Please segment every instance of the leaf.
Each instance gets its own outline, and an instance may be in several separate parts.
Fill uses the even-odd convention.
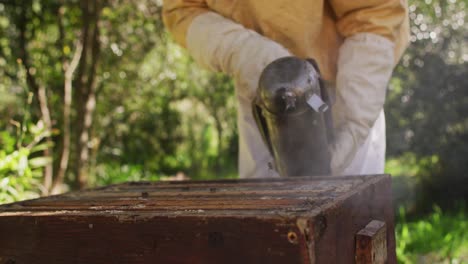
[[[8,186],[7,189],[8,192],[12,194],[11,195],[15,197],[19,197],[20,196],[18,191],[14,188],[12,186]]]
[[[33,153],[40,151],[42,151],[50,148],[54,146],[54,143],[52,142],[45,142],[40,144],[39,144],[31,148],[30,152]]]
[[[8,177],[3,178],[0,182],[0,190],[6,189],[9,184],[10,180],[10,178]]]
[[[26,155],[21,155],[19,159],[17,168],[18,174],[19,176],[23,176],[28,166],[28,160]]]
[[[31,167],[32,168],[38,168],[43,167],[51,163],[52,162],[52,158],[50,157],[36,157],[38,158],[33,158],[29,160],[29,164]]]
[[[70,47],[68,45],[64,45],[63,49],[63,53],[66,55],[69,55],[71,51]]]

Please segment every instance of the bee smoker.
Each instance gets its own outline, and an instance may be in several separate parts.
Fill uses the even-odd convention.
[[[328,151],[328,145],[333,139],[333,133],[331,113],[331,106],[327,91],[321,79],[319,70],[315,61],[311,59],[305,60],[295,57],[284,57],[270,63],[263,71],[260,78],[256,97],[253,103],[253,114],[263,139],[274,159],[274,167],[281,176],[299,176],[330,175],[330,155]]]

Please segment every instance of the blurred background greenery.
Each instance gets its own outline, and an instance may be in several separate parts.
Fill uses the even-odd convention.
[[[237,152],[236,109],[233,85],[229,77],[200,70],[182,48],[174,44],[161,23],[161,0],[0,0],[0,204],[77,189],[133,180],[237,178]],[[395,71],[389,87],[386,106],[387,128],[387,172],[393,175],[395,206],[397,214],[397,252],[400,263],[468,263],[467,213],[465,203],[468,199],[468,25],[465,21],[468,0],[410,0],[411,44]]]

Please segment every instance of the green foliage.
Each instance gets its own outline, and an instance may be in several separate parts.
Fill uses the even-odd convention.
[[[423,157],[418,156],[413,152],[406,152],[395,158],[391,158],[386,161],[386,166],[385,171],[390,174],[396,177],[416,177],[424,175],[429,175],[433,172],[440,170],[440,160],[439,156],[435,155]]]
[[[199,68],[180,46],[176,45],[164,30],[161,17],[161,2],[148,0],[138,1],[99,1],[104,4],[99,21],[100,43],[99,60],[94,69],[96,76],[96,109],[93,117],[88,146],[90,150],[90,185],[119,181],[127,175],[136,178],[134,171],[141,170],[141,179],[153,175],[168,176],[183,172],[193,179],[220,177],[231,177],[236,173],[237,147],[237,134],[235,124],[235,110],[234,89],[231,80],[223,75],[210,73]],[[84,14],[79,1],[48,1],[27,0],[0,5],[0,115],[4,121],[22,116],[23,103],[17,100],[23,93],[24,87],[29,86],[22,61],[18,60],[26,51],[29,55],[30,71],[39,86],[46,87],[53,128],[63,132],[63,105],[64,68],[72,59],[82,32]],[[73,97],[71,117],[71,155],[65,183],[70,185],[76,178],[76,153],[78,109],[80,103],[77,99],[83,91],[77,90],[77,76],[81,66],[81,61],[73,81]],[[63,133],[59,133],[52,138],[56,143],[53,150],[55,173],[60,159]],[[30,112],[34,121],[41,117],[38,105],[34,102]],[[25,29],[25,46],[21,45],[21,27],[26,18],[27,22]],[[129,173],[121,168],[132,168]],[[89,78],[89,74],[84,74],[83,79]],[[123,176],[117,176],[119,170]]]
[[[96,182],[92,183],[93,185],[102,186],[130,181],[155,181],[160,180],[161,177],[153,174],[149,174],[141,165],[121,165],[114,163],[109,163],[100,165],[95,169],[96,176],[95,178]]]
[[[7,131],[0,132],[0,204],[38,197],[39,195],[38,191],[41,187],[42,173],[42,168],[52,161],[45,157],[41,156],[42,150],[47,147],[46,143],[41,143],[44,137],[48,136],[50,132],[45,129],[41,121],[36,124],[31,123],[26,121],[22,124],[17,123],[19,132],[17,136],[12,135]]]
[[[405,210],[401,207],[396,226],[396,234],[398,263],[468,263],[468,217],[465,206],[461,206],[457,213],[450,213],[444,212],[437,206],[433,206],[433,212],[425,217],[419,218],[416,220],[410,221],[406,219]]]
[[[397,68],[391,83],[386,105],[387,121],[387,154],[389,161],[386,171],[394,175],[411,176],[420,186],[417,199],[419,208],[428,209],[434,201],[444,207],[452,205],[454,200],[468,199],[468,136],[468,75],[468,56],[466,52],[466,42],[468,26],[465,22],[467,1],[439,1],[435,0],[419,1],[410,1],[411,35],[411,44]]]
[[[424,208],[420,208],[420,205],[425,202],[429,203],[432,199],[427,199],[427,201],[421,201],[422,198],[423,200],[421,183],[422,179],[426,179],[433,175],[434,172],[440,171],[441,166],[439,157],[436,155],[421,157],[412,152],[406,152],[399,156],[387,159],[385,167],[385,172],[393,175],[393,200],[396,207],[405,206],[410,213],[417,213],[417,211],[423,211]]]
[[[119,166],[141,167],[145,175],[173,175],[181,171],[196,179],[205,179],[230,174],[236,163],[237,153],[232,142],[236,140],[234,89],[230,80],[224,75],[209,73],[201,69],[191,61],[184,50],[163,34],[152,51],[146,54],[137,66],[136,75],[126,75],[115,83],[111,80],[103,86],[101,96],[106,99],[97,108],[99,118],[96,124],[96,135],[100,139],[97,163],[102,164],[118,161]]]

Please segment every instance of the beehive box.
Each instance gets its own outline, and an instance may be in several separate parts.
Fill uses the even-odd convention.
[[[395,263],[393,211],[391,203],[391,178],[387,175],[371,175],[367,176],[311,177],[235,180],[172,182],[133,182],[26,201],[0,206],[0,263],[215,263],[355,263],[366,263],[358,251],[374,245],[372,234],[368,237],[372,243],[355,239],[359,231],[366,236],[365,228],[373,219],[385,224],[380,239],[387,255],[379,261],[374,252],[369,254],[371,263],[386,262]]]

